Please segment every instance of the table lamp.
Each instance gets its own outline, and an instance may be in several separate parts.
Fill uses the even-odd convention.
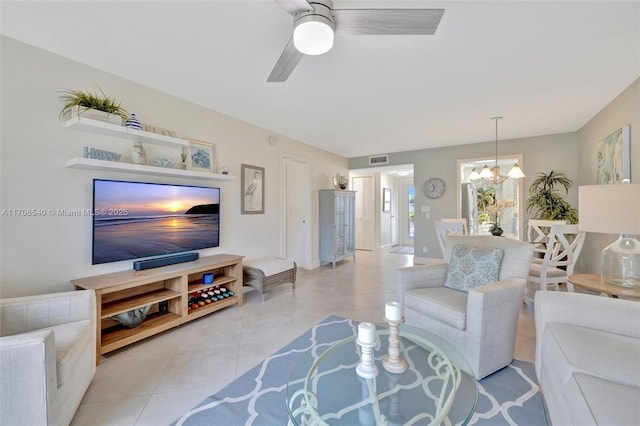
[[[579,187],[579,213],[580,217],[579,226],[580,231],[613,234],[621,235],[616,241],[603,249],[601,271],[603,281],[610,284],[629,287],[640,287],[640,242],[637,238],[640,233],[640,184],[624,183],[607,185],[588,185]]]

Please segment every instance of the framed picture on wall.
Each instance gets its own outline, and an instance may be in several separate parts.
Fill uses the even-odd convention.
[[[189,141],[189,144],[186,148],[186,169],[196,171],[208,171],[214,173],[217,171],[217,157],[215,148],[215,144],[210,143],[188,138],[183,138]]]
[[[599,142],[597,156],[597,171],[596,184],[616,184],[630,179],[630,126],[624,126],[607,136]]]
[[[264,214],[264,202],[265,198],[264,191],[265,186],[264,179],[265,169],[262,167],[241,164],[241,214]]]
[[[391,200],[391,189],[389,188],[383,188],[383,194],[382,211],[385,212],[390,212]]]

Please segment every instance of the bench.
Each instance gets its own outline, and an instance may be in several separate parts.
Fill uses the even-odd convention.
[[[262,295],[264,301],[265,293],[279,284],[292,283],[292,289],[295,289],[295,285],[297,266],[295,262],[290,260],[278,258],[266,258],[245,262],[243,265],[243,271],[244,285],[247,285],[259,291]]]

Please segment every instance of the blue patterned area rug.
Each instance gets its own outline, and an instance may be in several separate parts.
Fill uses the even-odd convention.
[[[176,426],[220,425],[225,426],[255,425],[257,426],[286,425],[289,421],[285,402],[287,385],[293,368],[302,356],[321,354],[338,340],[357,334],[357,322],[335,316],[331,316],[326,319],[244,374],[216,394],[206,399],[175,422]],[[469,424],[482,425],[509,425],[546,426],[542,400],[537,383],[533,364],[515,360],[512,364],[478,382],[478,400],[475,411]],[[428,424],[424,422],[415,424]]]

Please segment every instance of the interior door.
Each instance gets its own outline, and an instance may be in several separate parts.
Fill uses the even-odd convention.
[[[301,267],[307,269],[312,269],[311,260],[311,183],[310,165],[307,161],[285,157],[283,161],[283,170],[285,187],[282,194],[284,215],[283,219],[284,227],[283,245],[281,256],[294,261]]]
[[[355,216],[356,226],[355,230],[356,244],[356,249],[363,250],[374,250],[375,236],[375,185],[374,176],[358,176],[352,178],[352,189],[356,191],[355,198]]]

